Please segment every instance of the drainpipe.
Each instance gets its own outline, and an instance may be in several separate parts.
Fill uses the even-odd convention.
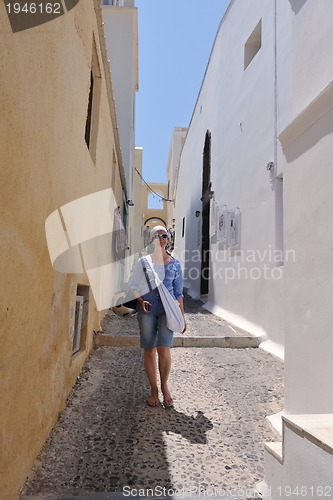
[[[278,124],[278,105],[277,101],[278,97],[277,78],[277,0],[274,0],[274,113],[275,117],[274,124],[275,129],[274,130],[274,155],[275,171],[277,167],[277,146]]]

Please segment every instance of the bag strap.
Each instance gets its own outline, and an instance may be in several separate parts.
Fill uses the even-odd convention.
[[[141,262],[142,264],[143,269],[147,283],[150,293],[152,290],[151,282],[150,281],[147,273],[147,269],[145,265],[144,264],[144,260],[147,260],[147,258],[143,257]],[[149,262],[148,263],[149,265]]]
[[[153,267],[153,262],[151,256],[152,255],[147,255],[145,258],[154,277],[156,287],[158,288],[159,286],[162,282]]]
[[[154,269],[153,268],[153,264],[152,260],[151,255],[147,255],[145,258],[154,276],[156,286],[158,291],[160,291],[160,288],[158,288],[162,285],[170,296],[175,300],[172,296],[170,292],[165,286]]]

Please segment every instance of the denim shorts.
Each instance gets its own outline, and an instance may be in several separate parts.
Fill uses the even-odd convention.
[[[140,329],[140,347],[146,349],[150,349],[158,346],[169,347],[171,348],[173,344],[173,331],[167,328],[166,323],[166,316],[163,307],[158,307],[154,306],[147,314],[139,310],[138,315],[138,321]]]

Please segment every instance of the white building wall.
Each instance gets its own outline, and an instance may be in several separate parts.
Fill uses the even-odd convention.
[[[333,233],[332,228],[333,198],[331,193],[333,182],[332,158],[333,154],[333,70],[329,48],[332,41],[333,3],[328,1],[305,0],[291,3],[293,14],[293,79],[294,83],[293,102],[293,118],[280,135],[285,165],[285,241],[287,246],[295,250],[296,262],[286,266],[285,284],[286,296],[285,304],[286,358],[285,404],[287,413],[333,413],[333,397],[331,389],[331,381],[333,376],[332,355],[333,348],[331,306],[333,283]]]
[[[218,243],[211,240],[212,263],[207,307],[237,325],[269,339],[280,347],[283,343],[282,302],[283,266],[278,267],[275,261],[276,239],[276,193],[271,189],[266,164],[275,160],[277,148],[276,136],[275,69],[275,1],[258,0],[254,2],[232,1],[220,26],[190,125],[181,158],[176,204],[176,251],[182,259],[182,251],[187,250],[186,257],[200,253],[201,244],[200,231],[200,218],[195,217],[195,210],[201,210],[202,168],[202,157],[206,131],[211,131],[211,178],[215,201],[221,207],[226,204],[229,210],[239,207],[241,214],[241,256],[233,255],[228,251],[221,251]],[[262,47],[244,71],[244,45],[260,20],[262,24]],[[186,283],[192,295],[200,296],[200,281],[197,277],[201,262],[185,262]],[[185,235],[181,237],[183,216],[186,220]],[[250,251],[256,262],[247,262]],[[283,218],[281,212],[277,217]]]
[[[292,55],[292,66],[283,65],[282,57],[280,62],[279,99],[283,102],[282,94],[289,91],[282,79],[291,82],[288,100],[280,108],[284,118],[279,133],[284,175],[284,245],[295,252],[295,261],[285,263],[285,296],[284,305],[285,329],[285,415],[295,414],[299,419],[312,420],[310,437],[306,439],[304,430],[298,425],[292,426],[283,433],[283,459],[281,463],[267,453],[265,476],[269,494],[263,498],[277,499],[291,491],[297,492],[297,488],[303,488],[302,493],[306,498],[318,498],[331,495],[333,484],[332,466],[333,400],[331,380],[333,376],[332,357],[333,345],[331,303],[333,284],[333,235],[331,215],[333,211],[332,187],[333,183],[332,159],[333,155],[333,74],[330,50],[332,40],[333,3],[328,1],[298,0],[289,2],[291,15],[287,21],[293,33],[289,51]],[[281,45],[286,53],[288,49],[281,36]],[[324,432],[320,432],[323,418],[325,422]]]
[[[315,0],[290,0],[294,22],[293,26],[294,78],[294,116],[296,116],[324,89],[328,82],[333,81],[333,68],[332,64],[328,63],[328,48],[332,47],[333,41],[332,19],[331,15],[332,7],[332,2],[329,0],[320,0],[319,2]]]
[[[315,444],[316,438],[307,439],[309,438],[286,427],[284,431],[284,459],[281,464],[273,455],[267,454],[265,458],[265,472],[266,484],[261,486],[264,500],[275,500],[303,498],[307,500],[332,497],[333,489],[333,477],[332,473],[333,465],[333,458],[332,453],[328,452],[324,446],[319,446]]]
[[[134,6],[134,1],[125,2],[125,6],[120,7],[109,5],[102,5],[104,28],[108,54],[112,75],[113,88],[116,104],[117,115],[126,182],[128,199],[132,199],[133,195],[133,171],[135,160],[135,136],[134,132],[135,120],[135,94],[138,89],[138,59],[137,10]]]
[[[289,487],[307,493],[306,499],[322,497],[321,490],[332,493],[333,377],[332,352],[333,348],[331,300],[333,287],[333,194],[333,68],[330,50],[332,45],[333,3],[329,0],[254,0],[250,2],[234,0],[230,4],[219,29],[181,156],[176,202],[176,253],[184,260],[186,284],[192,295],[200,296],[200,281],[194,272],[200,270],[201,226],[194,213],[201,208],[202,158],[206,131],[211,132],[211,175],[213,198],[219,205],[226,204],[230,208],[239,207],[241,212],[241,251],[254,250],[257,254],[256,263],[240,262],[245,270],[240,279],[232,279],[226,283],[226,266],[235,269],[242,258],[235,253],[234,261],[218,263],[219,245],[211,238],[212,274],[207,305],[212,311],[253,332],[266,332],[271,344],[283,345],[285,336],[285,414],[312,420],[307,433],[297,423],[284,431],[281,445],[270,449],[281,449],[281,455],[268,452],[265,474],[269,494],[263,498],[289,498]],[[281,271],[281,279],[246,279],[246,271],[261,266],[260,257],[267,248],[276,249],[283,246],[285,251],[284,266],[275,266],[268,262],[273,273]],[[242,61],[245,41],[261,18],[262,22],[262,47],[245,70]],[[277,177],[271,190],[265,165],[272,160]],[[196,249],[200,255],[196,262],[190,260]],[[184,216],[186,222],[183,238],[182,233]]]
[[[333,372],[332,355],[333,349],[332,326],[333,252],[333,234],[331,216],[333,212],[333,199],[332,195],[333,175],[332,163],[333,151],[333,109],[328,113],[325,105],[325,115],[289,144],[285,145],[286,161],[286,175],[285,208],[289,215],[286,221],[285,234],[286,244],[294,249],[296,256],[295,264],[286,266],[286,303],[285,307],[286,323],[286,364],[285,403],[287,411],[293,413],[333,413],[333,403],[332,384]],[[331,90],[329,99],[333,101],[333,91]],[[305,124],[309,125],[305,115]]]

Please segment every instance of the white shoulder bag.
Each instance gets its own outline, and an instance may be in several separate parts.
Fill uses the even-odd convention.
[[[178,300],[174,299],[168,290],[158,276],[153,267],[152,257],[149,254],[145,257],[149,265],[154,276],[155,281],[166,315],[166,323],[168,328],[174,332],[183,332],[185,325],[184,317],[183,317]]]

